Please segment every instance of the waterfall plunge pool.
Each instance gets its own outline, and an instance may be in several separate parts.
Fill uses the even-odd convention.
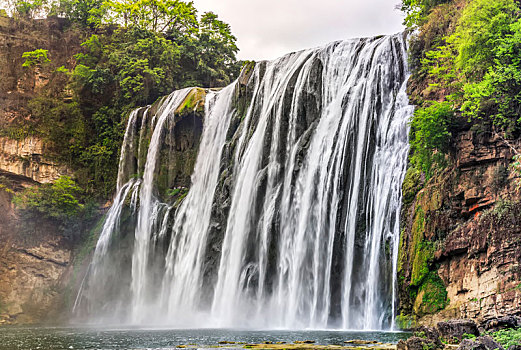
[[[320,346],[329,346],[336,349],[343,348],[359,349],[370,348],[390,348],[389,344],[395,344],[401,339],[407,338],[411,334],[404,332],[316,330],[291,331],[287,330],[248,330],[226,329],[184,329],[180,330],[162,329],[91,327],[76,328],[72,327],[57,328],[41,327],[2,327],[0,331],[0,348],[6,350],[19,350],[40,349],[44,350],[87,349],[107,350],[120,349],[147,349],[160,350],[182,348],[210,349],[208,348],[235,349],[251,348],[249,344],[256,344],[284,342],[288,344],[283,348],[291,348],[289,345],[299,341],[314,341],[314,344],[299,344],[298,349],[325,348]],[[366,344],[360,342],[346,343],[351,340],[365,340]],[[272,348],[281,348],[281,344],[275,344]],[[264,347],[270,349],[270,344]],[[381,344],[370,343],[376,341]]]

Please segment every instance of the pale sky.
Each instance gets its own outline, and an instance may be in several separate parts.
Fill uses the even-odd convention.
[[[290,52],[323,45],[336,40],[397,33],[404,29],[402,25],[403,15],[395,8],[402,1],[398,0],[193,0],[195,6],[200,12],[213,11],[223,20],[231,25],[232,32],[236,36],[239,49],[238,58],[254,60],[273,59]]]

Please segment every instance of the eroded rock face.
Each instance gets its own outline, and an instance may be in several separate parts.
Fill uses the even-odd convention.
[[[25,177],[41,183],[49,183],[64,175],[71,175],[70,171],[65,167],[51,160],[50,153],[40,138],[33,136],[27,131],[27,126],[32,126],[35,122],[32,118],[28,102],[43,91],[49,92],[65,83],[60,78],[55,76],[54,68],[49,65],[42,67],[23,67],[24,59],[21,55],[25,52],[40,49],[48,50],[48,55],[54,65],[58,66],[63,65],[69,67],[71,58],[76,53],[81,51],[82,34],[77,31],[64,29],[68,24],[66,19],[52,18],[28,21],[22,18],[18,19],[0,17],[0,85],[0,170]]]
[[[36,137],[31,136],[21,140],[16,140],[5,137],[0,137],[0,171],[3,171],[26,177],[40,183],[51,183],[61,176],[73,174],[66,166],[65,166],[52,161],[47,158],[44,144],[42,140]]]
[[[69,270],[72,251],[70,246],[56,235],[56,228],[44,221],[35,232],[22,232],[18,224],[18,218],[11,203],[12,189],[0,188],[0,324],[34,323],[50,319],[58,321],[57,317],[66,305],[63,292],[63,277]]]
[[[402,237],[399,267],[399,274],[402,281],[400,288],[400,302],[402,313],[411,315],[422,324],[431,324],[451,318],[470,318],[480,322],[508,315],[521,315],[521,207],[516,175],[508,168],[514,154],[513,149],[521,149],[521,140],[506,140],[492,133],[478,134],[471,131],[462,131],[455,137],[454,152],[454,164],[440,171],[425,184],[420,176],[408,176],[412,180],[404,185],[404,199],[408,199],[402,209]]]

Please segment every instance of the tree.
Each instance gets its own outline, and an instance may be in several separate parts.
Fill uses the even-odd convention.
[[[88,26],[93,27],[100,25],[102,20],[106,13],[107,7],[103,0],[60,0],[57,12],[73,22],[86,27]]]
[[[13,0],[9,2],[10,8],[14,10],[15,14],[21,17],[32,18],[39,16],[45,15],[48,10],[48,5],[49,5],[47,0]]]
[[[200,72],[199,78],[205,86],[213,87],[230,83],[233,77],[232,71],[237,70],[234,66],[238,49],[236,45],[236,39],[231,32],[230,26],[219,19],[217,15],[211,12],[207,12],[202,16],[198,36],[198,46],[199,54],[197,71]]]
[[[197,26],[197,12],[192,2],[185,2],[177,0],[133,0],[113,1],[107,3],[110,11],[112,15],[110,20],[116,23],[122,24],[125,28],[130,27],[136,27],[140,29],[163,33],[168,31],[175,30],[187,33],[193,32]]]

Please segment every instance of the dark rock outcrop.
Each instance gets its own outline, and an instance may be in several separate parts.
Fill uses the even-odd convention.
[[[415,336],[413,336],[406,340],[400,340],[397,345],[397,350],[418,350],[433,349],[437,349],[441,347],[437,344],[428,339],[423,338]]]
[[[458,350],[493,350],[495,349],[504,350],[502,346],[498,343],[490,336],[484,336],[474,339],[465,339],[459,344]]]
[[[465,334],[469,335],[478,336],[480,335],[477,325],[474,321],[470,320],[458,320],[451,320],[444,322],[440,322],[437,324],[437,328],[441,337],[445,340],[451,342],[455,339],[461,342]]]
[[[517,316],[506,316],[502,317],[491,319],[483,323],[482,326],[485,330],[491,332],[495,332],[502,329],[514,328],[521,327],[521,317]]]

